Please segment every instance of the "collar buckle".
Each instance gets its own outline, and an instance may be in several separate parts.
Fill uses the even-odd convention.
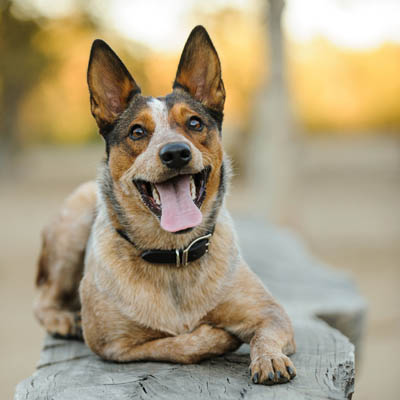
[[[209,234],[199,237],[192,241],[185,249],[181,250],[175,249],[176,255],[176,266],[178,267],[185,266],[187,265],[189,261],[188,259],[190,250],[193,245],[202,240],[207,239],[207,241],[205,245],[206,247],[206,253],[208,252],[209,240],[209,239],[212,235],[212,233],[209,233]],[[182,255],[181,257],[181,253],[182,251]]]

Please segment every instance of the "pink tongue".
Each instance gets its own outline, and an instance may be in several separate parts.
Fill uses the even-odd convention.
[[[196,226],[200,224],[202,220],[202,215],[199,209],[194,203],[191,197],[190,190],[190,175],[183,175],[166,182],[156,184],[156,187],[160,196],[162,213],[161,218],[161,226],[165,231],[175,232]]]

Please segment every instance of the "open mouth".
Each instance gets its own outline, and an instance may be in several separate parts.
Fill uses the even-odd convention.
[[[161,227],[166,230],[172,232],[176,232],[194,227],[201,223],[202,217],[200,209],[206,195],[206,186],[211,168],[207,167],[200,172],[192,175],[178,175],[163,182],[156,183],[140,180],[133,180],[141,196],[143,202],[155,215],[161,219]]]

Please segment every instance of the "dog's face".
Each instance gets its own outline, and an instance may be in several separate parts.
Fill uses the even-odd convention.
[[[225,95],[219,59],[211,40],[203,27],[198,26],[191,33],[182,53],[172,92],[163,98],[143,97],[139,87],[119,58],[103,41],[97,40],[93,43],[88,70],[88,82],[90,93],[92,113],[106,142],[108,163],[114,186],[122,191],[126,204],[135,205],[136,212],[145,213],[158,219],[162,228],[170,232],[184,232],[199,225],[212,208],[221,186],[223,153],[221,145],[221,128]]]

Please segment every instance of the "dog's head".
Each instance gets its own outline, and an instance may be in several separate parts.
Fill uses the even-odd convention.
[[[139,87],[122,62],[105,42],[97,40],[93,43],[88,70],[88,80],[92,113],[106,142],[107,162],[113,188],[118,194],[118,201],[124,210],[133,210],[137,214],[152,216],[166,232],[185,232],[199,225],[215,211],[215,204],[220,195],[223,177],[223,153],[221,143],[221,128],[225,95],[218,55],[205,29],[199,25],[191,33],[182,52],[172,92],[163,98],[143,97]]]

